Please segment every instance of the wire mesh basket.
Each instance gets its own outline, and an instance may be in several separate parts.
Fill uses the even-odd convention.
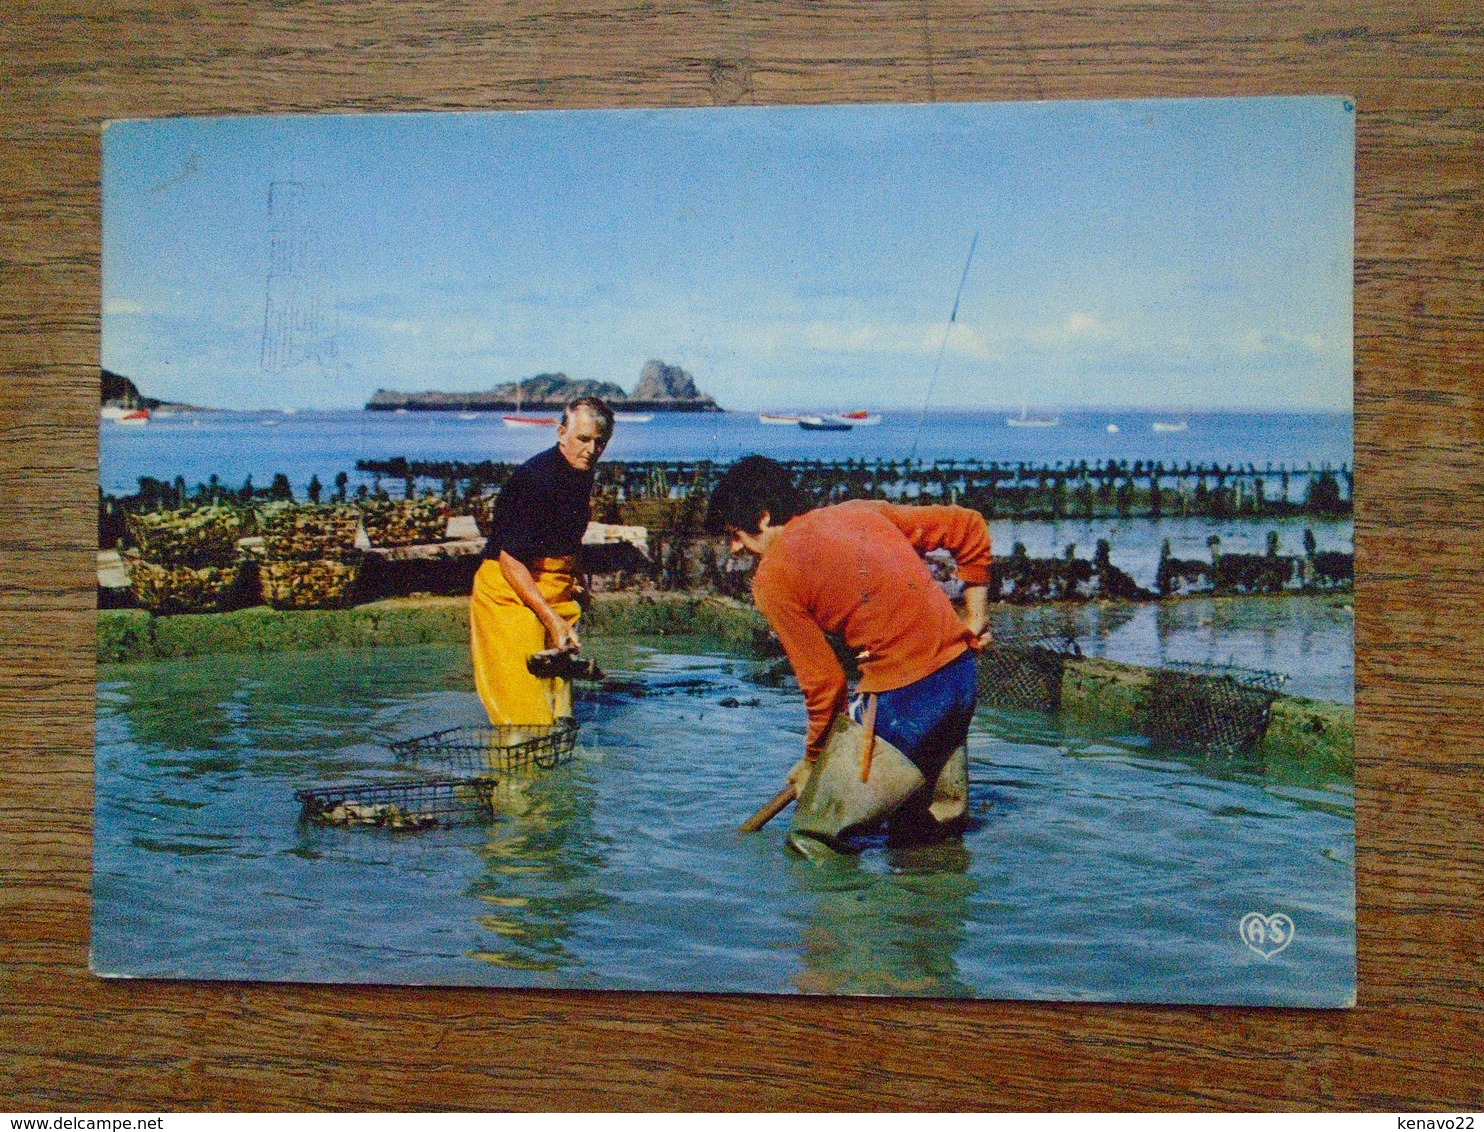
[[[463,780],[405,780],[355,784],[300,790],[295,793],[302,806],[301,819],[318,825],[350,828],[363,827],[415,832],[429,829],[487,821],[493,816],[494,779],[472,778]]]
[[[1082,655],[1080,649],[1072,638],[1037,637],[998,640],[982,649],[979,661],[979,688],[981,701],[988,706],[1004,710],[1034,711],[1051,714],[1061,710],[1062,682],[1066,659]]]
[[[1264,738],[1270,718],[1272,706],[1287,679],[1283,674],[1228,665],[1173,662],[1158,670],[1146,708],[1146,735],[1157,744],[1215,754],[1243,754],[1251,751]]]
[[[433,762],[463,774],[477,776],[493,772],[525,772],[535,769],[550,769],[572,759],[579,726],[574,718],[562,717],[549,726],[506,725],[455,727],[392,743],[390,747],[397,760],[404,762]]]

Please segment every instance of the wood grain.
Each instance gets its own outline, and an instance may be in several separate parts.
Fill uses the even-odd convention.
[[[17,1109],[508,1108],[1483,1108],[1480,894],[1484,891],[1480,553],[1484,551],[1484,207],[1480,207],[1483,29],[1476,4],[1363,0],[969,4],[947,0],[843,4],[730,2],[524,3],[7,3],[0,21],[0,431],[0,733],[4,747],[0,809],[0,1106]],[[318,987],[94,980],[88,973],[99,251],[99,125],[108,118],[174,114],[1180,96],[1343,93],[1358,102],[1356,289],[1359,1007],[1336,1012]]]

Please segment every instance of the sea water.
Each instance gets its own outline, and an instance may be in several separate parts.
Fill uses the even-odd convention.
[[[761,424],[756,413],[656,413],[649,423],[618,423],[605,460],[731,460],[754,452],[780,459],[941,459],[1025,462],[1032,465],[1115,460],[1294,468],[1353,463],[1353,415],[1346,413],[1255,413],[1221,412],[1170,414],[1128,411],[1082,411],[1062,414],[1055,428],[1021,428],[1008,425],[1006,413],[981,410],[919,412],[882,411],[880,424],[836,433]],[[410,460],[520,462],[555,442],[554,429],[506,428],[500,413],[329,411],[160,413],[144,428],[102,422],[99,485],[110,494],[131,494],[143,475],[171,483],[179,475],[191,489],[215,475],[224,486],[239,488],[249,475],[260,489],[282,472],[301,499],[312,476],[327,486],[344,470],[353,488],[371,477],[355,472],[356,461],[404,457]],[[1186,423],[1184,432],[1154,431],[1156,421]]]
[[[759,684],[756,661],[721,652],[710,640],[590,641],[627,690],[580,698],[581,737],[574,761],[548,772],[502,780],[491,822],[417,833],[304,825],[294,790],[391,774],[389,741],[479,719],[466,650],[456,646],[197,658],[99,669],[93,964],[112,975],[656,990],[840,993],[1334,1006],[1354,998],[1354,787],[1341,778],[1297,785],[1157,753],[1135,736],[1062,733],[1052,717],[979,711],[971,733],[971,826],[960,840],[910,849],[871,843],[859,856],[812,864],[785,849],[786,814],[757,835],[739,835],[735,826],[774,792],[801,751],[806,720],[797,687]],[[1283,951],[1250,947],[1238,929],[1250,913],[1288,916],[1296,929]]]

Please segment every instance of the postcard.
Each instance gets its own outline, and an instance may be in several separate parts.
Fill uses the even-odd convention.
[[[105,127],[93,972],[109,977],[1341,1007],[1355,1003],[1352,283],[1355,107],[1339,97],[120,120]]]

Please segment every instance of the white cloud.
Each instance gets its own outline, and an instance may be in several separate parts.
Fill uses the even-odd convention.
[[[103,316],[142,316],[152,314],[151,310],[139,301],[125,298],[113,298],[105,301],[102,308]]]
[[[1097,317],[1086,313],[1076,312],[1069,315],[1062,325],[1063,333],[1068,337],[1104,336],[1106,332],[1105,326]]]

